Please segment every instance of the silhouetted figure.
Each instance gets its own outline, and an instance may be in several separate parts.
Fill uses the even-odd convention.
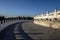
[[[3,22],[3,20],[5,24],[5,17],[4,16],[0,16],[1,25]]]

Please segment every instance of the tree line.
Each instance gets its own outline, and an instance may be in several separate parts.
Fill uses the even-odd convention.
[[[11,17],[7,18],[3,16],[0,16],[0,20],[1,24],[11,20],[33,20],[33,17],[27,17],[23,16],[22,18],[22,16],[16,17]]]

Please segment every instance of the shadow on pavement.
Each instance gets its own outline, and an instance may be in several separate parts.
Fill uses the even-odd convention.
[[[14,33],[14,29],[16,25],[17,24],[19,23],[15,23],[15,24],[10,25],[6,28],[1,31],[0,34],[0,40],[16,40]]]
[[[28,35],[28,34],[24,32],[23,28],[22,27],[22,23],[24,23],[25,22],[20,23],[19,28],[19,29],[21,33],[21,36],[22,34],[25,39],[26,40],[34,40],[29,36]]]

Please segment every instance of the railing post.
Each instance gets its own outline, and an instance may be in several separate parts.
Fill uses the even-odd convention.
[[[57,9],[55,9],[55,18],[57,18]]]

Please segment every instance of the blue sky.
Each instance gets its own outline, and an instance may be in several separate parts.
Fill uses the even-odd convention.
[[[60,0],[0,0],[0,15],[3,15],[7,17],[14,16],[33,16],[39,14],[41,14],[43,12],[50,11],[51,12],[52,10],[53,12],[56,7],[59,11],[60,9]]]

